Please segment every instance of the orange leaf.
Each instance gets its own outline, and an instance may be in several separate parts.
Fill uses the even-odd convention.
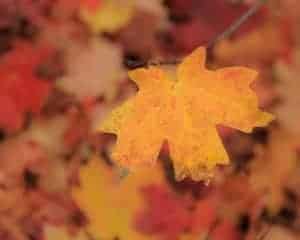
[[[243,67],[233,67],[225,68],[215,71],[205,69],[206,52],[204,48],[200,47],[189,56],[179,65],[176,73],[168,72],[159,67],[154,67],[138,69],[129,73],[130,78],[138,84],[139,92],[122,106],[114,110],[109,118],[103,124],[100,129],[105,132],[113,133],[118,135],[113,157],[121,165],[132,168],[142,165],[152,163],[156,160],[163,142],[167,140],[170,147],[170,154],[173,161],[177,180],[189,176],[196,180],[211,178],[216,165],[228,163],[229,159],[216,130],[216,125],[221,124],[247,132],[251,132],[254,127],[267,125],[273,118],[272,114],[261,112],[258,108],[257,98],[249,86],[257,75],[256,71]]]

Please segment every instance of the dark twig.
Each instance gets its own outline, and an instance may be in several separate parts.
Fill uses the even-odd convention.
[[[258,0],[256,4],[255,4],[247,11],[240,17],[235,21],[223,32],[214,37],[207,45],[207,48],[211,48],[212,47],[218,42],[229,37],[244,23],[258,11],[268,0]]]
[[[268,0],[258,0],[256,4],[255,4],[247,11],[227,28],[221,33],[216,35],[212,40],[208,42],[206,46],[207,48],[211,48],[218,42],[229,37],[244,23],[256,13]],[[145,64],[146,65],[150,66],[171,65],[175,65],[181,62],[180,58],[177,60],[156,61],[151,61]]]

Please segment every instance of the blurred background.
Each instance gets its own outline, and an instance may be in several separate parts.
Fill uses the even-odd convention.
[[[300,76],[300,2],[296,0],[116,0],[0,0],[0,240],[213,240],[300,240],[300,166],[299,162],[300,146]],[[215,177],[209,184],[188,179],[178,182],[174,178],[173,168],[165,147],[161,151],[159,162],[154,167],[131,173],[114,165],[109,155],[116,137],[95,130],[111,110],[136,93],[137,87],[127,77],[128,70],[145,65],[149,61],[159,61],[179,59],[188,54],[197,47],[209,45],[207,65],[211,69],[235,65],[247,66],[259,71],[259,77],[252,87],[258,96],[260,107],[275,114],[276,120],[267,128],[257,128],[251,135],[218,125],[219,133],[231,158],[231,165],[219,169]],[[211,45],[216,38],[258,2],[267,2],[229,36]]]

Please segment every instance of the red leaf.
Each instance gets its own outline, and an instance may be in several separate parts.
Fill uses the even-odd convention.
[[[48,95],[51,88],[51,82],[44,80],[37,76],[38,67],[46,60],[50,57],[52,51],[48,48],[42,47],[33,48],[29,43],[17,43],[14,49],[6,54],[0,61],[0,75],[1,79],[0,84],[0,127],[4,128],[7,131],[14,131],[19,129],[22,125],[25,118],[25,114],[30,113],[39,113]]]
[[[154,185],[150,185],[142,189],[144,195],[147,203],[148,208],[139,214],[136,223],[137,229],[142,232],[146,234],[162,234],[164,237],[164,239],[176,239],[181,234],[189,227],[190,219],[190,215],[188,207],[189,205],[189,201],[183,200],[177,197],[176,194],[168,190],[161,186]]]

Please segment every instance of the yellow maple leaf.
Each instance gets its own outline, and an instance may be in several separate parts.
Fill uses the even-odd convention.
[[[111,33],[117,31],[128,23],[133,15],[134,11],[134,5],[132,0],[127,1],[115,0],[102,0],[98,7],[91,9],[83,4],[80,9],[80,15],[81,19],[85,22],[94,33],[107,32]]]
[[[96,239],[114,239],[118,237],[118,239],[143,240],[151,240],[156,238],[154,237],[141,234],[134,229],[134,220],[137,212],[145,207],[144,201],[141,188],[150,184],[157,184],[162,185],[166,184],[162,169],[158,165],[154,168],[141,169],[140,171],[129,175],[120,181],[112,169],[105,165],[103,160],[95,157],[89,161],[88,165],[84,166],[80,172],[80,187],[73,189],[72,194],[77,203],[87,216],[89,221],[87,228],[88,232]]]
[[[167,140],[170,147],[170,154],[173,161],[177,180],[190,175],[194,180],[207,179],[211,177],[217,164],[227,164],[229,159],[216,130],[216,124],[222,124],[246,132],[251,132],[254,127],[267,125],[274,117],[270,114],[259,110],[256,94],[250,89],[250,85],[257,75],[256,71],[243,67],[229,67],[214,71],[207,70],[205,66],[206,54],[205,48],[200,47],[187,57],[183,61],[179,66],[176,73],[168,73],[159,67],[142,68],[130,72],[129,76],[138,86],[139,90],[137,94],[123,105],[113,111],[110,116],[100,127],[101,131],[112,133],[118,136],[115,148],[112,156],[120,165],[132,168],[142,165],[152,163],[156,160],[163,142]]]

